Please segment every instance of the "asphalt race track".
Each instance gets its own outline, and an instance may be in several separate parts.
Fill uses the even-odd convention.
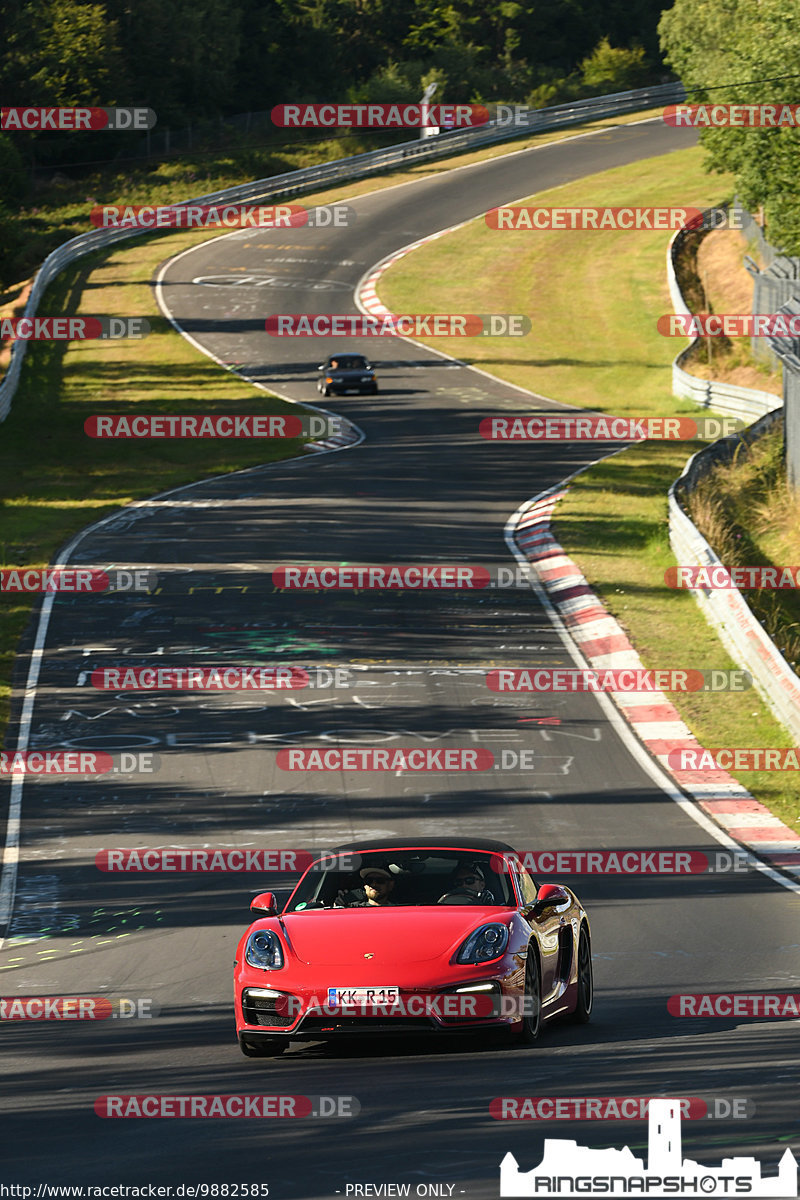
[[[346,343],[380,362],[381,394],[320,400],[364,430],[360,446],[196,484],[107,520],[81,538],[70,561],[147,566],[160,575],[154,594],[58,597],[52,607],[31,728],[30,746],[156,755],[154,773],[122,772],[86,782],[26,782],[15,910],[2,953],[3,995],[101,995],[151,1000],[155,1017],[86,1022],[6,1022],[3,1080],[5,1181],[20,1184],[266,1183],[271,1198],[334,1197],[356,1184],[450,1185],[432,1194],[496,1197],[500,1159],[511,1149],[524,1169],[540,1162],[543,1136],[575,1138],[579,1144],[645,1147],[646,1123],[495,1121],[488,1105],[497,1096],[691,1096],[747,1099],[750,1119],[683,1122],[686,1153],[710,1165],[731,1154],[756,1154],[771,1175],[787,1143],[799,1137],[797,1022],[672,1018],[666,1000],[676,992],[794,990],[800,973],[797,895],[758,873],[570,878],[593,921],[596,1009],[589,1026],[550,1025],[532,1051],[460,1038],[300,1045],[275,1062],[243,1059],[234,1039],[230,966],[252,894],[289,885],[295,877],[223,874],[102,874],[94,855],[110,847],[326,848],[359,836],[456,834],[500,838],[522,849],[703,849],[713,856],[721,845],[663,792],[605,707],[590,695],[500,696],[487,689],[484,672],[494,666],[569,666],[573,661],[529,587],[470,593],[298,593],[274,590],[269,566],[313,562],[514,564],[502,532],[517,507],[597,456],[589,447],[484,442],[477,433],[482,417],[553,406],[399,338],[376,348],[374,341]],[[644,122],[455,170],[352,200],[358,219],[350,229],[242,230],[179,255],[160,273],[159,302],[189,336],[248,378],[294,400],[315,401],[316,364],[342,341],[279,340],[264,333],[264,317],[275,312],[353,312],[353,287],[375,263],[403,245],[538,190],[691,144],[694,134]],[[347,685],[288,693],[126,694],[92,688],[88,675],[103,667],[275,664],[342,670]],[[359,1116],[291,1120],[112,1120],[95,1115],[94,1099],[105,1094],[253,1094],[356,1096]],[[502,764],[533,750],[534,769],[439,775],[290,773],[276,766],[281,746],[487,747]]]

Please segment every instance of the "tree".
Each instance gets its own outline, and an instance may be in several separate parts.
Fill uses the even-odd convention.
[[[611,47],[608,37],[603,37],[591,54],[580,63],[583,85],[589,94],[599,95],[630,90],[642,86],[649,72],[645,59],[644,49],[638,45],[630,49]]]
[[[6,103],[40,106],[111,105],[117,102],[116,88],[120,78],[121,64],[116,23],[108,18],[103,4],[81,3],[77,0],[34,0],[34,2],[13,6],[14,12],[6,12],[7,25],[5,50],[0,65],[0,82]]]
[[[800,33],[794,12],[781,0],[678,0],[672,9],[664,13],[658,27],[667,62],[673,66],[689,92],[689,101],[754,105],[790,103],[795,97],[800,68]],[[763,204],[770,243],[792,255],[800,254],[800,200],[797,193],[797,178],[800,167],[800,131],[792,127],[773,128],[707,128],[701,135],[710,171],[730,171],[735,175],[737,193],[750,210]]]

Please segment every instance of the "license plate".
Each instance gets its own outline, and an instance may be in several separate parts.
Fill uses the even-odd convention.
[[[384,1005],[398,1002],[400,998],[399,987],[395,986],[387,987],[328,987],[328,1006],[343,1006]]]

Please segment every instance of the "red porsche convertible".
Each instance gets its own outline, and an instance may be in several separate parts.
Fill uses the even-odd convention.
[[[250,905],[257,917],[238,944],[235,962],[235,1018],[240,1048],[247,1057],[279,1055],[292,1040],[321,1040],[339,1035],[470,1032],[505,1029],[525,1046],[536,1040],[543,1021],[565,1014],[581,1024],[590,1018],[593,990],[590,925],[585,910],[570,888],[553,884],[537,885],[510,845],[481,839],[423,841],[398,838],[353,844],[324,855],[306,870],[280,914],[273,892],[260,893]]]

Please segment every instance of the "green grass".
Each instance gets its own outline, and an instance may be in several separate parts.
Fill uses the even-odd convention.
[[[393,312],[521,312],[532,316],[532,334],[522,339],[479,339],[465,351],[464,339],[419,339],[503,379],[567,403],[625,416],[659,416],[699,410],[671,396],[671,361],[685,342],[661,337],[656,330],[657,317],[671,311],[665,275],[667,232],[560,231],[556,232],[494,231],[478,220],[400,260],[380,281],[380,299]],[[578,477],[557,509],[554,532],[613,615],[620,621],[647,667],[734,667],[690,593],[667,590],[663,572],[675,561],[668,544],[667,491],[698,444],[649,442],[600,463]],[[636,205],[709,207],[730,195],[731,180],[725,176],[709,179],[702,170],[702,151],[693,149],[613,170],[535,196],[537,206]],[[754,690],[741,694],[670,694],[670,698],[700,743],[710,746],[789,746],[792,742]],[[737,773],[736,777],[785,822],[800,832],[800,806],[794,786],[773,772]]]
[[[800,560],[800,501],[787,486],[784,456],[784,422],[779,422],[748,449],[743,446],[731,463],[720,463],[705,476],[688,498],[691,517],[723,562],[732,566],[797,564]],[[800,595],[794,589],[753,589],[745,593],[751,609],[796,672],[800,663]]]
[[[142,341],[30,344],[10,415],[0,427],[0,566],[44,566],[77,531],[123,504],[199,479],[299,453],[299,442],[95,441],[83,434],[83,420],[92,414],[144,412],[219,412],[278,413],[297,410],[238,379],[201,354],[172,329],[155,306],[150,283],[157,265],[172,254],[209,238],[207,230],[141,237],[78,261],[55,280],[40,304],[39,315],[112,314],[147,317],[153,333]],[[349,135],[338,139],[304,143],[278,154],[274,146],[237,146],[228,151],[184,156],[164,163],[90,173],[79,179],[63,179],[39,188],[35,204],[11,219],[11,240],[24,243],[23,261],[32,272],[53,248],[90,227],[88,215],[94,203],[166,204],[356,152],[368,146]],[[339,186],[300,199],[307,204],[330,203],[518,150],[645,118],[643,113],[537,135]],[[0,628],[0,741],[8,719],[16,647],[31,614],[34,597],[4,595]],[[0,296],[0,304],[14,302],[22,288],[19,284]]]
[[[47,254],[63,242],[91,228],[88,214],[95,203],[168,204],[364,152],[387,144],[385,138],[363,131],[350,131],[339,137],[306,140],[300,135],[295,144],[280,144],[286,133],[281,131],[263,143],[239,137],[228,149],[181,154],[181,158],[91,169],[70,178],[58,172],[48,182],[39,182],[29,203],[16,215],[5,214],[0,244],[4,256],[0,274],[0,304],[15,297],[15,283],[33,274]],[[317,202],[353,197],[373,189],[451,169],[452,166],[487,160],[532,146],[657,115],[661,109],[642,112],[535,135],[425,163],[419,162],[379,177],[370,177],[317,195]]]
[[[295,413],[303,411],[248,384],[201,354],[178,334],[158,312],[150,285],[155,263],[190,244],[185,233],[137,240],[72,264],[51,286],[40,307],[40,314],[114,313],[148,318],[153,332],[142,340],[31,343],[24,361],[20,383],[0,438],[0,565],[7,567],[45,565],[78,530],[127,503],[200,478],[276,460],[302,452],[300,440],[96,440],[84,434],[83,423],[89,415],[111,413]],[[16,646],[30,614],[34,598],[17,595],[2,597],[4,617],[0,633],[0,724],[8,718],[11,674]],[[202,241],[208,234],[188,234],[189,240]]]

